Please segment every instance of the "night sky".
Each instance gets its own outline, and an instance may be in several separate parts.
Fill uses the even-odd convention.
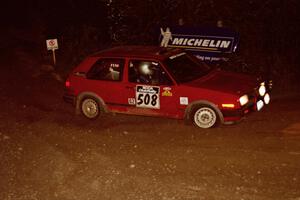
[[[300,49],[299,30],[299,0],[271,0],[267,1],[253,0],[243,0],[205,1],[193,0],[189,1],[171,0],[162,1],[156,0],[147,0],[143,1],[133,0],[91,0],[87,1],[71,0],[63,0],[41,1],[37,0],[19,1],[14,0],[3,3],[1,15],[2,33],[3,37],[8,37],[6,43],[11,40],[24,40],[31,41],[36,44],[43,43],[46,38],[53,37],[58,37],[63,43],[65,54],[75,54],[69,50],[74,48],[85,49],[84,52],[75,52],[83,56],[96,50],[106,48],[112,45],[133,44],[157,44],[155,32],[158,27],[177,24],[179,19],[183,19],[185,26],[215,26],[218,20],[222,20],[225,27],[231,28],[239,33],[241,37],[240,50],[239,54],[249,63],[262,66],[272,65],[271,73],[275,74],[290,73],[299,73],[298,61]],[[9,37],[13,31],[15,36],[22,32],[23,36],[13,38]],[[114,40],[114,33],[118,33],[118,41]],[[67,42],[72,43],[72,48]],[[10,32],[6,36],[5,32]]]

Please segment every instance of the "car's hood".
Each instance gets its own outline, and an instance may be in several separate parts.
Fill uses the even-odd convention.
[[[196,80],[183,84],[192,87],[202,88],[209,89],[232,94],[244,94],[250,92],[256,87],[258,86],[259,82],[257,78],[253,76],[237,73],[230,72],[219,70],[214,70],[206,76]]]

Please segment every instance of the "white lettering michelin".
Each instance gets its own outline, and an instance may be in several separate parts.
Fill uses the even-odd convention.
[[[231,43],[231,41],[229,40],[222,40],[208,39],[204,39],[186,38],[181,38],[175,37],[172,42],[172,45],[181,46],[188,46],[201,47],[218,48],[222,48],[226,49],[230,47]]]

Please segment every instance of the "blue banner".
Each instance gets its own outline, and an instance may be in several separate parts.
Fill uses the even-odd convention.
[[[236,51],[238,43],[239,38],[237,33],[229,29],[216,27],[195,27],[195,28],[180,26],[174,27],[168,27],[164,29],[160,27],[160,45],[164,47],[179,48],[183,48],[192,53],[202,60],[213,61],[217,61],[221,59],[225,59],[230,54]]]

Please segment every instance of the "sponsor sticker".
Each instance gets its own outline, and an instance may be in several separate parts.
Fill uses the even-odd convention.
[[[188,97],[180,97],[180,105],[188,105]]]
[[[169,97],[173,95],[171,91],[171,88],[169,87],[164,87],[163,90],[165,91],[162,92],[162,96],[164,96]]]
[[[135,102],[135,98],[128,98],[128,104],[131,105],[135,105],[136,103]]]
[[[112,63],[111,62],[110,67],[115,68],[119,68],[120,66],[120,64],[116,63]]]

